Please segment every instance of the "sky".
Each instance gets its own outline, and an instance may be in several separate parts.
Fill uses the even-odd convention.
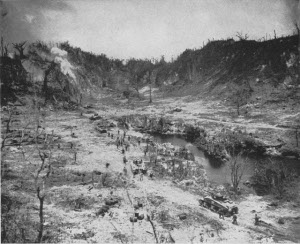
[[[6,43],[17,42],[25,40],[31,41],[38,40],[57,42],[68,40],[72,45],[97,54],[105,53],[108,57],[123,59],[134,58],[160,58],[163,54],[167,60],[175,58],[186,49],[200,48],[208,40],[235,37],[238,31],[249,35],[249,39],[258,39],[267,35],[274,36],[275,29],[277,36],[291,34],[295,28],[293,24],[297,21],[300,25],[299,13],[300,11],[299,0],[4,0],[0,0],[1,16],[1,32]]]

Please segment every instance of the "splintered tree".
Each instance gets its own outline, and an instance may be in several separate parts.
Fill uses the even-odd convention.
[[[299,139],[300,123],[300,117],[296,119],[292,127],[294,131],[295,137],[295,141],[296,147],[299,147]]]
[[[241,106],[246,105],[251,95],[252,90],[250,86],[246,87],[240,86],[242,87],[232,88],[233,92],[232,97],[231,95],[231,100],[232,104],[236,107],[238,117],[240,114],[240,110]]]
[[[243,34],[242,31],[241,32],[237,32],[236,37],[238,37],[240,41],[244,41],[248,39],[249,37],[249,35],[247,34]]]
[[[24,53],[26,41],[24,41],[20,43],[13,43],[14,48],[18,50],[20,59],[26,58],[25,57]]]
[[[237,153],[232,152],[228,163],[228,167],[230,171],[230,177],[234,192],[236,193],[238,192],[238,188],[241,180],[246,168],[247,158],[246,160],[243,156],[242,158],[242,152],[235,154]]]
[[[57,65],[54,61],[50,61],[52,62],[49,62],[45,70],[44,76],[43,87],[43,92],[45,99],[45,103],[47,102],[49,94],[48,93],[48,86],[49,76],[52,71],[57,67]]]
[[[228,156],[227,169],[229,170],[230,174],[230,180],[232,184],[233,190],[236,194],[238,191],[239,185],[240,183],[247,166],[247,163],[248,159],[245,155],[245,151],[238,145],[238,142],[235,137],[230,136],[232,135],[227,135],[224,139],[224,149],[226,152]]]
[[[8,50],[9,44],[5,44],[4,41],[3,37],[1,37],[1,56],[3,57],[7,57],[8,55]]]
[[[150,72],[149,70],[148,76],[147,74],[150,91],[150,94],[149,103],[152,103],[152,85],[155,84],[156,76],[157,78],[157,70],[151,70]]]
[[[151,74],[149,74],[148,77],[149,77],[149,81],[150,93],[149,103],[152,103],[152,85]]]
[[[38,166],[37,170],[34,176],[34,180],[36,193],[39,200],[39,224],[38,233],[36,241],[39,244],[42,240],[44,228],[44,201],[46,196],[46,192],[47,180],[49,179],[52,169],[52,158],[53,154],[52,150],[53,146],[53,130],[51,136],[42,131],[40,133],[39,126],[39,111],[37,111],[36,118],[36,130],[35,141],[36,145],[35,146],[39,156],[40,162]],[[43,138],[42,145],[40,145],[39,138]]]
[[[297,22],[294,23],[295,27],[295,28],[297,32],[298,37],[300,38],[300,30],[299,26]]]

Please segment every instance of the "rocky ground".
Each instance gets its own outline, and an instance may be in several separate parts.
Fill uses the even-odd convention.
[[[53,111],[49,108],[45,110],[41,126],[49,135],[54,134],[56,139],[48,158],[53,165],[50,177],[43,175],[45,200],[44,208],[45,218],[44,241],[55,241],[72,243],[135,242],[155,242],[156,238],[151,223],[153,223],[158,241],[165,239],[170,242],[173,238],[177,243],[200,243],[202,233],[205,242],[247,243],[284,242],[300,242],[300,237],[298,232],[300,203],[298,195],[288,201],[279,201],[270,196],[260,197],[247,192],[233,199],[239,207],[238,225],[232,225],[232,218],[219,219],[218,214],[199,206],[198,199],[205,195],[205,190],[212,190],[209,183],[204,185],[183,186],[173,181],[171,177],[162,177],[156,173],[153,179],[146,175],[141,182],[138,176],[133,177],[129,163],[136,158],[145,160],[147,168],[154,167],[149,162],[149,155],[144,156],[145,141],[138,145],[137,138],[144,136],[130,127],[127,133],[131,137],[129,151],[124,152],[128,161],[124,166],[122,150],[114,144],[119,131],[123,133],[117,126],[117,118],[123,115],[140,114],[166,115],[172,120],[183,120],[187,123],[199,123],[212,129],[218,129],[220,124],[232,127],[238,126],[256,134],[264,140],[273,143],[279,138],[289,138],[286,128],[278,127],[291,117],[300,114],[299,107],[287,108],[283,111],[275,110],[268,110],[268,120],[254,116],[258,109],[253,108],[250,116],[231,117],[233,111],[228,111],[222,103],[209,102],[201,100],[197,101],[190,98],[163,98],[158,94],[151,105],[144,101],[137,103],[130,103],[114,94],[100,94],[96,102],[88,101],[93,106],[74,111]],[[25,145],[21,147],[15,145],[4,148],[2,158],[7,164],[5,177],[2,177],[2,194],[9,196],[22,202],[22,208],[32,215],[27,221],[38,222],[38,201],[34,184],[34,174],[41,163],[35,145]],[[110,126],[108,132],[114,135],[113,140],[106,132],[101,133],[95,129],[98,122],[106,119]],[[134,223],[130,222],[130,218],[135,212],[143,213],[145,218]],[[111,205],[102,217],[103,207],[108,198],[117,199],[116,203]],[[258,226],[253,225],[255,212],[266,222]],[[88,118],[97,112],[101,119],[93,121]],[[32,239],[35,234],[27,230],[24,235]],[[268,134],[270,130],[277,133],[262,138],[263,133]],[[134,205],[139,203],[143,206],[135,211]],[[181,108],[181,112],[171,112],[175,108]],[[295,184],[295,188],[300,190],[300,184]],[[148,214],[151,222],[146,220]],[[28,110],[23,109],[23,114]]]

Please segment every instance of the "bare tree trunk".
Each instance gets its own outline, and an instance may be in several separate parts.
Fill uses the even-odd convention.
[[[149,103],[152,103],[152,87],[151,78],[150,80],[150,99]]]
[[[156,241],[156,243],[159,243],[158,238],[157,236],[155,227],[152,221],[150,215],[148,219],[152,227],[153,231]]]
[[[298,128],[296,128],[295,132],[296,142],[296,146],[299,147],[298,138]]]
[[[43,85],[43,93],[45,97],[45,105],[48,99],[49,94],[48,93],[48,77],[50,73],[55,67],[55,63],[53,62],[51,62],[49,67],[45,70]]]
[[[1,54],[3,58],[4,56],[4,44],[3,37],[1,37]]]
[[[38,186],[37,191],[37,195],[39,199],[40,202],[39,213],[40,220],[39,227],[38,237],[37,238],[36,243],[40,243],[42,239],[43,233],[44,222],[43,209],[44,200],[45,196],[41,196],[40,193],[40,189]]]

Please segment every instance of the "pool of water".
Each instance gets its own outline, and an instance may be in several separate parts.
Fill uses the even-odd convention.
[[[209,181],[213,183],[222,184],[229,183],[231,182],[230,177],[230,171],[227,164],[223,164],[220,166],[216,166],[212,159],[207,158],[202,150],[199,150],[196,146],[189,142],[185,140],[184,136],[174,135],[164,135],[157,134],[153,135],[153,140],[159,143],[170,143],[176,146],[185,147],[193,153],[197,162],[202,165],[206,171]],[[255,159],[248,158],[246,161],[246,165],[241,183],[247,180],[254,174],[255,164]],[[284,159],[284,161],[288,167],[292,167],[300,176],[300,163],[295,159]],[[268,160],[266,157],[264,160]]]

